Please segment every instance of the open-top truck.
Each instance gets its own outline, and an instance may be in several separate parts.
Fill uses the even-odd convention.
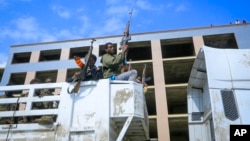
[[[25,141],[71,141],[75,140],[88,141],[132,141],[149,140],[149,128],[148,115],[142,85],[131,81],[112,81],[108,79],[101,79],[97,81],[82,81],[80,88],[78,93],[69,94],[67,89],[70,87],[70,84],[65,82],[59,83],[50,83],[26,85],[0,86],[0,91],[3,93],[12,91],[13,92],[17,91],[26,92],[26,96],[19,96],[12,98],[0,98],[0,105],[6,105],[10,104],[19,106],[18,110],[7,111],[0,111],[0,118],[18,119],[27,118],[34,116],[55,116],[53,124],[47,124],[20,122],[18,121],[0,125],[0,140],[7,140],[14,141],[18,140]],[[32,109],[32,104],[37,102],[51,102],[59,105],[49,109]],[[34,92],[40,89],[54,89],[54,91],[59,93],[52,96],[46,96],[40,97],[34,96]]]
[[[204,46],[200,50],[194,62],[188,84],[188,93],[187,97],[188,105],[189,141],[230,141],[230,125],[250,125],[250,115],[249,111],[250,103],[250,49],[219,49]]]

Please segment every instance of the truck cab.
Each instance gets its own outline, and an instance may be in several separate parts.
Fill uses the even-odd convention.
[[[188,96],[187,94],[188,107],[189,141],[230,141],[230,126],[235,125],[245,125],[250,124],[249,112],[247,112],[250,106],[250,94],[249,96],[250,88],[250,49],[221,49],[204,46],[200,50],[194,63],[191,72],[188,84]]]

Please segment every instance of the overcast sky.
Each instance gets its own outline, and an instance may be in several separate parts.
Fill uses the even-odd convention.
[[[9,49],[11,45],[16,45],[34,43],[53,41],[98,37],[116,35],[120,35],[124,32],[125,25],[129,17],[129,11],[133,8],[133,13],[131,23],[130,33],[136,33],[165,30],[171,30],[195,27],[201,27],[213,25],[222,25],[229,24],[230,22],[234,23],[236,19],[250,21],[250,15],[249,0],[164,0],[0,0],[0,57],[0,67],[4,67],[7,59],[8,59]]]

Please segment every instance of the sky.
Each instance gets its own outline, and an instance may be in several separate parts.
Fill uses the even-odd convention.
[[[223,25],[229,24],[230,22],[234,23],[236,19],[250,21],[250,15],[249,0],[165,0],[0,0],[0,67],[4,67],[8,58],[10,46],[16,45],[36,43],[76,39],[100,37],[118,35],[122,35],[129,17],[129,13],[133,8],[133,13],[131,19],[130,34],[156,31],[181,29],[199,27]]]

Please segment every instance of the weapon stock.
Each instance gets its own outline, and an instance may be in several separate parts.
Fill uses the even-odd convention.
[[[146,76],[146,72],[147,66],[145,63],[144,66],[142,74],[142,82],[141,80],[142,84],[144,84],[152,79],[152,77],[148,76]]]
[[[146,69],[147,67],[145,63],[144,66],[142,74],[142,81],[141,82],[143,86],[144,92],[145,93],[147,93],[147,83],[146,82],[151,80],[153,78],[149,77],[146,77]]]
[[[141,81],[143,85],[146,81],[146,64],[144,64],[144,66],[142,74],[142,81]]]

